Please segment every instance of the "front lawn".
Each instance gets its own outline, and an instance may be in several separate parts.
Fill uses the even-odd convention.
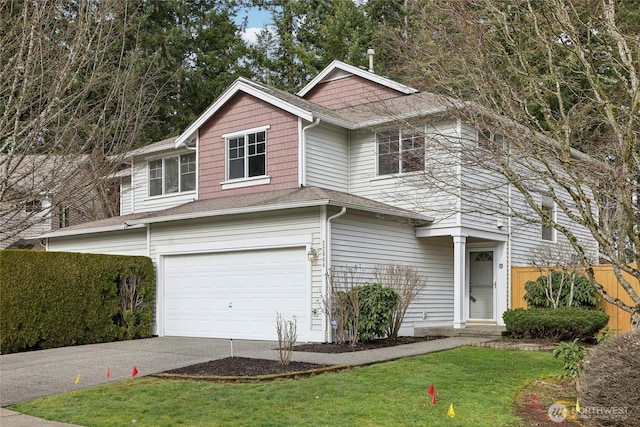
[[[263,383],[234,384],[140,378],[27,402],[12,406],[14,410],[49,419],[87,426],[120,426],[124,425],[149,426],[296,426],[300,425],[327,426],[357,425],[366,426],[424,425],[433,426],[523,426],[527,424],[515,415],[513,404],[517,389],[532,379],[560,373],[561,361],[552,358],[551,353],[471,347],[451,350],[296,380],[281,380]],[[433,406],[427,390],[432,383],[435,387],[437,403]],[[447,414],[450,403],[454,406],[455,418],[451,419]]]

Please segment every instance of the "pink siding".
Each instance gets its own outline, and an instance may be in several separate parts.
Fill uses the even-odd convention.
[[[385,99],[397,97],[404,94],[400,92],[367,80],[357,76],[351,76],[318,84],[318,85],[305,95],[306,99],[330,109],[337,109],[350,106],[364,104]]]
[[[298,187],[298,138],[296,117],[273,106],[241,92],[233,98],[210,120],[200,128],[199,153],[199,199],[207,199],[232,195],[247,194]],[[225,179],[225,141],[221,135],[266,125],[270,125],[267,135],[267,173],[271,178],[270,184],[223,190],[221,184]]]

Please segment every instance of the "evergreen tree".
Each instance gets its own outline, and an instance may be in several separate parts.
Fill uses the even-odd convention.
[[[358,5],[351,0],[274,0],[272,1],[255,1],[254,5],[271,11],[273,18],[273,25],[260,31],[256,45],[251,47],[250,62],[255,74],[263,81],[285,90],[293,92],[297,91],[330,62],[335,59],[356,65],[366,65],[366,51],[369,46],[370,34],[364,7]]]
[[[139,0],[139,7],[143,10],[138,31],[130,36],[136,38],[144,50],[141,60],[154,66],[160,91],[153,123],[145,128],[140,140],[141,144],[163,139],[181,132],[230,84],[239,76],[247,74],[243,65],[246,49],[233,20],[238,8],[234,3],[211,0],[189,0],[161,1]]]

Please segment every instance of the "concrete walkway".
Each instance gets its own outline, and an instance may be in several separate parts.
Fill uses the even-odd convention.
[[[140,340],[70,347],[4,355],[0,356],[0,407],[0,426],[60,426],[65,425],[31,417],[8,410],[3,407],[16,403],[46,396],[94,387],[99,384],[131,378],[133,367],[137,369],[139,377],[230,356],[232,347],[234,356],[278,360],[277,343],[266,341],[229,340],[193,338],[163,337]],[[340,364],[352,366],[363,365],[450,349],[461,346],[489,341],[493,338],[467,337],[452,337],[437,340],[364,351],[336,354],[294,352],[291,360],[329,365]]]

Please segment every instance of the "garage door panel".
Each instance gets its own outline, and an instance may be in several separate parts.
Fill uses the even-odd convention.
[[[280,312],[286,319],[297,318],[299,340],[304,340],[309,326],[309,304],[306,255],[304,247],[190,255],[168,256],[164,258],[165,298],[165,335],[258,339],[276,339],[276,312]]]

